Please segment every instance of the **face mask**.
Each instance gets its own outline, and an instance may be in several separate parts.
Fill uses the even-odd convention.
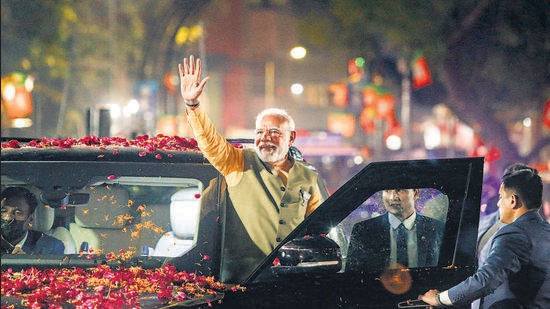
[[[25,221],[13,220],[9,220],[1,219],[1,233],[4,238],[5,239],[10,242],[13,242],[18,239],[22,237],[26,231],[25,231],[24,227]]]

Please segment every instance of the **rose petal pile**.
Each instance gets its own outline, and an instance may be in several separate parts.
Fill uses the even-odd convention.
[[[24,145],[20,145],[19,140],[11,140],[6,143],[1,144],[2,149],[29,147],[40,148],[54,147],[61,148],[71,148],[77,146],[84,146],[97,147],[104,150],[108,147],[131,147],[144,148],[148,153],[152,153],[157,150],[174,151],[181,151],[198,150],[198,146],[196,140],[177,136],[168,136],[159,134],[150,138],[149,135],[142,135],[130,140],[119,137],[99,137],[92,135],[81,138],[71,138],[69,137],[60,139],[56,138],[44,138],[37,140],[32,140]]]
[[[79,268],[67,269],[69,268],[39,270],[33,267],[16,273],[10,269],[1,272],[1,297],[10,296],[23,299],[22,304],[30,308],[65,308],[68,304],[78,308],[140,308],[140,297],[155,295],[161,304],[168,304],[213,295],[225,290],[226,286],[216,281],[212,277],[199,275],[182,271],[178,272],[174,266],[166,265],[162,268],[150,269],[144,269],[140,267],[120,267],[116,270],[106,265],[99,265],[94,268],[85,269]],[[239,287],[233,287],[231,291],[244,290]]]

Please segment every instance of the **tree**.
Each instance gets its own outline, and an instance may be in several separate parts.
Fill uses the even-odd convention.
[[[110,100],[120,100],[132,97],[134,82],[151,78],[160,82],[167,71],[176,71],[176,66],[171,62],[177,49],[182,47],[177,45],[174,39],[180,27],[189,22],[190,17],[211,1],[183,0],[157,1],[153,0],[136,0],[132,1],[110,0],[88,1],[58,0],[49,1],[33,0],[1,0],[2,14],[2,76],[14,70],[37,76],[33,95],[35,102],[40,104],[43,128],[38,133],[47,136],[68,136],[75,133],[76,125],[84,131],[84,115],[79,123],[66,123],[77,118],[75,112],[82,114],[89,108],[93,108]],[[22,133],[35,138],[35,133],[29,130]]]
[[[410,58],[414,50],[422,50],[430,63],[435,86],[442,85],[445,90],[445,101],[461,119],[474,128],[487,143],[495,145],[502,154],[501,164],[507,164],[512,161],[534,159],[538,154],[520,155],[518,149],[508,136],[507,124],[525,117],[542,114],[544,102],[550,97],[550,63],[548,45],[550,38],[547,9],[550,5],[549,1],[480,0],[428,1],[393,0],[344,0],[338,1],[326,0],[317,2],[293,1],[299,15],[309,23],[302,23],[303,34],[314,44],[344,44],[356,56],[368,51],[369,57],[397,59],[401,57]],[[547,137],[533,149],[539,151],[550,142]],[[326,28],[329,24],[331,31],[323,32],[312,29]]]
[[[37,79],[33,93],[35,110],[40,110],[44,115],[44,119],[55,119],[56,114],[51,112],[58,110],[51,107],[51,102],[60,101],[62,97],[62,90],[68,66],[65,46],[69,43],[65,31],[73,20],[70,8],[61,1],[53,1],[47,2],[36,0],[21,1],[7,0],[2,0],[1,4],[2,18],[2,33],[1,37],[2,57],[1,73],[2,77],[15,71],[31,74]]]

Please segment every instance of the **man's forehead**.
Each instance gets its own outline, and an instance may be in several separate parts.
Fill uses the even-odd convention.
[[[29,210],[29,206],[25,199],[21,198],[9,198],[5,199],[2,199],[1,204],[3,209],[8,207],[11,208],[17,208],[21,210]]]
[[[261,125],[270,124],[280,124],[287,123],[288,121],[286,118],[280,115],[267,115],[263,117],[260,122]]]
[[[513,194],[514,192],[509,187],[508,189],[502,184],[501,183],[499,190],[499,194]]]

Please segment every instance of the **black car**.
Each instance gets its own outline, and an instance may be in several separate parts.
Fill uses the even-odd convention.
[[[32,191],[39,199],[34,228],[61,239],[65,246],[65,255],[1,255],[2,276],[30,269],[40,272],[57,269],[87,269],[101,267],[149,270],[161,270],[168,265],[186,273],[212,278],[224,286],[214,284],[213,292],[194,297],[166,300],[155,296],[154,292],[140,298],[135,306],[157,308],[164,306],[179,307],[267,308],[394,308],[415,305],[409,301],[431,288],[446,289],[459,282],[475,271],[476,245],[484,162],[483,158],[464,158],[375,162],[369,164],[333,194],[301,224],[242,282],[224,282],[222,265],[224,240],[232,236],[225,233],[225,195],[222,175],[202,156],[194,141],[175,137],[157,136],[128,141],[123,139],[90,137],[82,139],[3,140],[1,155],[1,190],[13,186],[22,186]],[[415,204],[416,212],[445,222],[436,266],[356,271],[347,267],[349,240],[354,224],[385,213],[380,197],[383,189],[420,188],[420,195]],[[2,281],[3,304],[21,304],[21,295],[9,295]],[[106,294],[105,290],[87,290],[92,294]],[[370,257],[363,262],[368,265]]]

